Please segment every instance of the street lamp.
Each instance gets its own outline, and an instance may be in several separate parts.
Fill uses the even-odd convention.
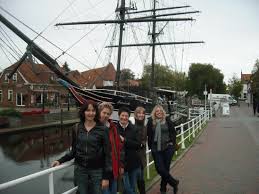
[[[205,89],[203,93],[205,97],[205,117],[207,121],[207,115],[206,102],[206,97],[208,93],[207,91],[206,84],[205,85]]]
[[[42,113],[44,113],[45,109],[45,91],[47,88],[47,84],[44,84],[40,87],[43,89],[42,94],[43,95],[42,98]]]

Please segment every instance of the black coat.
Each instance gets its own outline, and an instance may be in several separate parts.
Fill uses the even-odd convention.
[[[147,131],[148,141],[148,145],[149,149],[151,149],[154,142],[154,138],[155,126],[153,126],[153,121],[151,117],[150,117],[147,124]],[[173,122],[171,121],[169,117],[167,117],[166,120],[167,126],[168,124],[169,135],[169,139],[170,139],[168,143],[172,143],[175,148],[176,144],[176,135],[175,126]]]
[[[74,158],[75,159],[75,163],[83,167],[91,169],[97,169],[102,168],[104,173],[102,178],[106,179],[110,178],[112,170],[111,156],[110,143],[108,137],[108,129],[104,126],[98,124],[92,129],[88,133],[86,130],[83,123],[79,123],[73,127],[72,136],[72,147],[71,151],[57,161],[61,163],[68,161]]]
[[[125,160],[125,171],[128,172],[129,172],[139,167],[141,167],[141,160],[139,156],[138,152],[141,148],[141,142],[139,138],[138,137],[138,132],[133,125],[132,125],[130,121],[128,125],[125,129],[118,123],[117,122],[117,127],[118,131],[124,138]]]

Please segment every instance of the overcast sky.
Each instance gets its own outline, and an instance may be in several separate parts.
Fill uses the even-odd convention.
[[[176,17],[192,17],[197,20],[193,22],[180,22],[168,24],[159,38],[159,42],[170,41],[205,41],[205,44],[194,45],[157,47],[157,52],[156,61],[162,64],[169,65],[172,69],[188,72],[190,63],[211,63],[223,73],[226,81],[235,73],[240,76],[241,69],[243,73],[250,73],[256,60],[259,56],[259,1],[255,0],[186,0],[182,1],[166,0],[160,0],[157,6],[159,7],[185,5],[193,6],[188,9],[175,10],[174,12],[199,10],[202,13]],[[112,62],[116,68],[116,49],[111,50],[103,48],[110,44],[117,44],[118,33],[115,40],[111,42],[114,29],[114,25],[54,27],[54,24],[61,22],[94,20],[103,19],[114,19],[115,15],[114,11],[118,0],[22,0],[0,0],[1,7],[38,32],[40,32],[47,27],[44,31],[42,35],[49,40],[64,50],[69,48],[82,37],[85,36],[81,41],[68,50],[68,53],[78,59],[76,61],[67,55],[60,56],[58,60],[61,64],[67,61],[71,69],[77,69],[83,71],[96,67],[100,67],[107,64],[108,60]],[[26,44],[10,31],[2,24],[0,24],[0,71],[16,61],[25,50]],[[143,70],[143,64],[151,62],[150,55],[151,51],[148,47],[142,48],[131,48],[123,49],[122,58],[122,68],[129,68],[139,77]],[[124,40],[125,43],[141,43],[148,42],[150,38],[147,36],[148,30],[148,25],[141,24],[125,25]],[[38,38],[34,41],[55,58],[59,56],[62,52],[41,38]],[[29,37],[33,40],[37,35],[17,21],[0,8],[0,13],[11,21]],[[14,41],[21,51],[17,50],[18,54],[11,51],[4,43],[8,43],[6,39],[6,34]],[[152,4],[147,0],[136,0],[138,9],[149,9]],[[164,23],[158,23],[158,30],[163,29]]]

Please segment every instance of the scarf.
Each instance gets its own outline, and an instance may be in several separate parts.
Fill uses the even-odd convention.
[[[154,142],[157,142],[157,151],[161,151],[161,121],[160,120],[156,120],[156,126],[155,131]]]

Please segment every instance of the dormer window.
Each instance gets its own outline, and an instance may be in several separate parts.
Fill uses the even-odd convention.
[[[14,73],[12,77],[13,81],[16,82],[17,80],[17,73]]]
[[[8,79],[9,73],[6,73],[5,76],[4,81],[5,83],[9,83],[9,77]]]

